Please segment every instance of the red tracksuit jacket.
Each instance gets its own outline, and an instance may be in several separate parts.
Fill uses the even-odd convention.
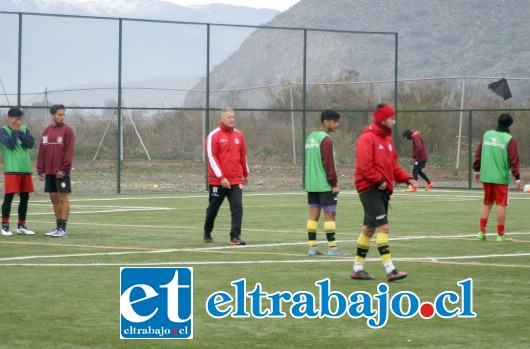
[[[206,152],[208,164],[208,183],[211,185],[221,185],[221,180],[225,178],[228,179],[231,185],[235,185],[243,183],[243,177],[248,177],[249,172],[247,162],[247,155],[245,139],[243,133],[233,128],[230,128],[221,123],[219,127],[212,131],[208,136],[206,140]]]
[[[391,130],[379,124],[374,122],[362,132],[357,142],[356,151],[355,185],[358,192],[361,195],[370,189],[381,184],[385,181],[387,182],[386,192],[388,196],[392,196],[394,185],[394,181],[401,182],[405,182],[413,178],[397,163],[398,157],[392,138],[392,134]]]

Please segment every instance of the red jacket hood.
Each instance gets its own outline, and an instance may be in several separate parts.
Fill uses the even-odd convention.
[[[361,195],[371,189],[385,182],[387,183],[386,192],[388,196],[392,195],[394,186],[394,181],[401,182],[405,182],[412,178],[406,171],[402,169],[398,163],[398,156],[391,136],[393,130],[377,122],[373,122],[370,126],[363,131],[357,141],[356,151],[355,185],[357,190]]]

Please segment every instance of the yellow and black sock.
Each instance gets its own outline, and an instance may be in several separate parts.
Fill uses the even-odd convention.
[[[332,248],[336,248],[335,233],[336,227],[336,223],[333,221],[328,221],[324,222],[324,229],[326,236],[328,244],[328,247]]]
[[[395,268],[391,259],[391,256],[389,248],[388,235],[389,234],[385,233],[378,232],[376,235],[376,244],[386,271],[388,273],[395,269]]]
[[[357,250],[355,259],[354,268],[355,271],[362,270],[364,262],[370,247],[371,237],[369,237],[361,233],[357,241]]]
[[[314,220],[308,220],[307,222],[307,226],[309,245],[312,246],[316,246],[317,244],[316,238],[317,232],[318,222]]]

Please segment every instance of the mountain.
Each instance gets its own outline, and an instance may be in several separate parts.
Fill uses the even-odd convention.
[[[526,0],[340,0],[329,1],[313,0],[302,0],[288,10],[274,17],[267,25],[275,27],[308,28],[370,32],[385,32],[398,33],[398,79],[414,79],[432,77],[476,76],[481,77],[527,77],[530,58],[530,27],[527,23],[530,12],[530,3]],[[214,69],[210,75],[210,87],[215,90],[277,84],[283,81],[301,82],[303,41],[302,34],[294,31],[262,29],[252,34],[235,54]],[[340,34],[327,33],[320,36],[313,31],[308,31],[308,82],[329,82],[348,75],[351,70],[358,72],[358,80],[382,80],[393,79],[395,72],[393,64],[393,38],[384,39],[384,35]]]
[[[259,25],[267,22],[280,12],[275,10],[267,9],[257,9],[249,7],[218,4],[213,4],[202,6],[181,6],[162,0],[115,0],[111,1],[91,0],[80,2],[73,2],[66,0],[1,0],[0,5],[0,11],[57,14],[108,17],[146,19],[208,23],[222,23],[252,25]]]

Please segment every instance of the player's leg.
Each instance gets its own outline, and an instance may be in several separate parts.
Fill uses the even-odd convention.
[[[327,193],[322,193],[321,197],[322,197],[321,201],[323,204],[322,209],[323,207],[325,221],[324,222],[324,229],[328,245],[328,251],[327,255],[335,257],[340,256],[351,256],[351,253],[345,252],[338,249],[337,246],[335,237],[336,229],[336,213],[338,201],[337,195],[330,192],[325,192]]]
[[[495,185],[496,198],[497,208],[497,234],[496,241],[500,242],[509,240],[506,235],[505,232],[506,210],[508,203],[508,197],[509,189],[507,185],[503,185],[497,184],[499,185]]]
[[[309,247],[308,256],[318,256],[324,254],[317,248],[317,235],[318,221],[320,216],[321,210],[320,197],[318,193],[312,192],[307,193],[309,209],[309,214],[306,226],[308,234],[308,239]]]
[[[208,206],[206,210],[206,216],[204,225],[204,229],[203,242],[212,242],[211,234],[214,228],[214,223],[218,213],[219,209],[223,202],[226,195],[226,190],[220,185],[209,185],[209,202]]]
[[[20,203],[18,209],[18,218],[17,233],[24,235],[35,235],[35,232],[29,229],[26,225],[26,219],[28,210],[28,206],[30,197],[30,193],[34,192],[34,189],[32,177],[30,174],[24,174],[20,176],[21,187],[20,190]]]
[[[11,208],[12,203],[15,193],[8,193],[4,194],[4,199],[2,205],[2,226],[1,235],[6,236],[11,236],[12,234],[10,230],[9,223]]]
[[[360,196],[360,200],[362,204],[364,213],[363,227],[357,241],[356,255],[351,276],[352,279],[361,280],[372,280],[375,279],[364,270],[364,262],[370,248],[371,239],[375,232],[377,227],[388,223],[385,206],[381,196],[387,196],[375,187]]]
[[[242,185],[233,185],[227,193],[227,197],[230,205],[231,217],[230,244],[233,245],[246,245],[245,241],[241,240],[242,221],[243,215],[242,192]]]
[[[18,234],[27,235],[35,235],[35,232],[28,229],[26,225],[26,218],[28,209],[29,197],[30,197],[29,192],[21,192],[20,195],[20,201],[18,209],[18,219],[17,232]]]
[[[480,215],[479,228],[480,229],[477,235],[477,239],[482,240],[486,240],[486,229],[489,215],[491,211],[494,201],[495,196],[494,191],[492,184],[488,183],[483,183],[483,190],[484,194],[483,205]]]
[[[70,210],[69,193],[71,193],[71,184],[69,175],[62,178],[55,178],[55,184],[56,192],[55,199],[57,207],[58,225],[58,231],[50,236],[56,238],[62,238],[67,237],[67,225],[69,217]]]
[[[59,230],[60,220],[60,209],[58,199],[55,175],[46,175],[45,178],[44,188],[44,192],[49,194],[49,197],[52,204],[55,218],[56,222],[56,227],[50,231],[44,234],[47,236],[50,236],[54,234]]]

